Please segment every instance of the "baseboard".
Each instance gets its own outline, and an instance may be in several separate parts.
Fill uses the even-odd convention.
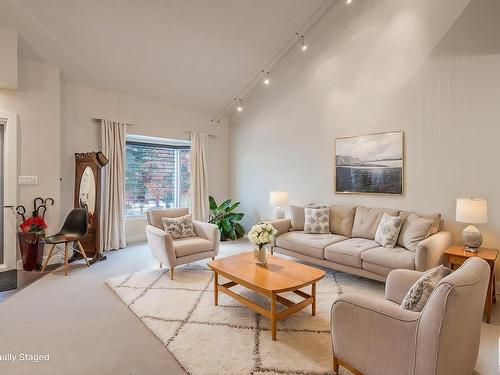
[[[143,242],[147,240],[147,239],[145,234],[138,234],[134,235],[128,236],[126,238],[127,245],[128,243],[132,243]]]

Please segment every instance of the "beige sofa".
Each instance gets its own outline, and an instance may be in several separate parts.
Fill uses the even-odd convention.
[[[423,271],[445,262],[443,253],[451,244],[451,233],[440,231],[441,223],[441,214],[421,215],[407,211],[378,208],[370,208],[359,206],[351,206],[331,205],[330,210],[330,234],[309,234],[303,233],[304,219],[296,211],[292,218],[273,221],[270,223],[278,230],[278,234],[273,245],[273,251],[315,264],[381,281],[385,281],[389,273],[395,269],[405,269]],[[378,225],[385,212],[394,216],[399,215],[405,220],[395,248],[382,247],[374,240]],[[408,219],[419,216],[434,221],[429,236],[416,245],[414,249],[408,249],[404,247],[405,223]]]
[[[348,368],[355,369],[366,375],[472,375],[478,354],[484,303],[487,291],[490,271],[488,264],[480,258],[470,258],[456,271],[441,280],[433,291],[422,312],[415,312],[402,309],[400,305],[406,293],[421,275],[420,271],[396,270],[390,273],[386,283],[385,301],[358,295],[344,294],[333,303],[331,311],[331,331],[334,360],[334,373],[337,373],[339,365]]]

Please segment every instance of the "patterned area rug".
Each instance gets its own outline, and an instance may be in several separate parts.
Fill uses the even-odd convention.
[[[257,314],[224,294],[219,293],[219,306],[213,306],[213,277],[205,262],[198,262],[176,269],[175,280],[169,280],[167,269],[158,269],[131,274],[108,280],[107,284],[158,338],[175,357],[187,373],[194,375],[209,374],[332,374],[332,364],[329,319],[331,305],[337,296],[345,292],[369,295],[374,298],[383,298],[384,287],[382,283],[343,273],[327,270],[327,276],[317,284],[317,314],[313,318],[310,307],[279,322],[276,342],[271,340],[270,323],[268,319]],[[268,308],[268,300],[242,287],[234,287],[235,291]],[[286,297],[293,300],[298,297],[292,293],[284,293]],[[310,286],[303,290],[310,293]],[[220,283],[227,281],[219,278]]]

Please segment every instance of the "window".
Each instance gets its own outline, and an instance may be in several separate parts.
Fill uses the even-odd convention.
[[[171,141],[162,139],[127,135],[126,146],[125,191],[126,217],[143,216],[147,209],[155,208],[190,207],[190,148],[189,143],[181,141]]]

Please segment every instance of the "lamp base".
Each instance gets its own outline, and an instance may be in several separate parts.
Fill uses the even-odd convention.
[[[273,218],[277,220],[286,218],[285,217],[285,214],[281,207],[278,206],[274,208],[273,213]]]
[[[480,247],[482,243],[482,235],[480,231],[475,227],[473,225],[469,225],[469,226],[465,228],[462,234],[463,243],[464,243],[466,252],[467,251],[474,252],[477,252]]]

